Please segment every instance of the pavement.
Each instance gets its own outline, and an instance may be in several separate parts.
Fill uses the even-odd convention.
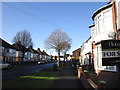
[[[60,76],[58,77],[59,78],[54,81],[53,80],[53,85],[52,83],[51,88],[74,88],[81,89],[79,88],[84,89],[85,89],[85,88],[82,82],[81,83],[81,79],[78,78],[74,71],[74,70],[71,65],[70,62],[66,62],[65,64],[65,68],[64,69],[60,71]]]

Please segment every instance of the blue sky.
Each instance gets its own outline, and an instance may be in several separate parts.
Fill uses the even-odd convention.
[[[71,54],[72,51],[80,47],[82,44],[84,42],[89,38],[90,34],[90,29],[87,27],[92,24],[93,24],[91,17],[94,12],[101,7],[107,4],[107,2],[23,2],[9,2],[5,3],[6,2],[2,3],[2,38],[11,44],[12,44],[12,40],[16,33],[23,30],[28,30],[31,34],[31,36],[33,40],[34,45],[34,49],[41,48],[41,50],[45,50],[50,54],[54,53],[54,51],[46,50],[44,47],[44,42],[54,30],[58,28],[64,32],[65,32],[71,37],[72,41],[72,46],[69,52]]]

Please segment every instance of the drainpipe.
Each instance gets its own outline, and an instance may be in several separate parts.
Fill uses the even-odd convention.
[[[116,0],[113,2],[113,8],[112,6],[113,14],[113,27],[116,34],[115,36],[115,40],[118,40],[118,35],[117,32],[118,34],[117,25],[117,21],[116,23],[117,19],[117,15],[118,13],[116,11]],[[117,76],[119,83],[120,81],[120,65],[118,65],[120,64],[116,65],[117,69]]]

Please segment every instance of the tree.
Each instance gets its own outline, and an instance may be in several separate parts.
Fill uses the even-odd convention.
[[[22,45],[27,48],[31,46],[33,46],[33,44],[30,32],[26,31],[28,30],[24,30],[19,32],[14,36],[14,37],[12,41],[14,43],[21,42],[21,46]]]
[[[52,33],[48,38],[48,39],[45,40],[45,48],[50,49],[55,49],[57,51],[58,55],[58,60],[57,63],[59,67],[60,56],[60,52],[65,50],[66,48],[66,46],[67,48],[69,44],[70,46],[71,42],[71,38],[65,33],[58,29],[57,29],[53,32]],[[69,48],[69,49],[70,49],[71,48]]]
[[[64,62],[65,60],[67,51],[71,48],[71,44],[67,43],[65,43],[63,48],[62,51],[62,52],[64,56]]]
[[[30,32],[25,30],[18,32],[14,37],[12,41],[14,44],[21,44],[22,45],[26,48],[31,47],[29,46],[33,46],[33,43]],[[25,51],[23,50],[22,49],[23,54],[21,55],[23,55],[22,58],[24,58]]]

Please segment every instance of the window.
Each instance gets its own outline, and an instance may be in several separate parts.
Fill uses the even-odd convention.
[[[17,51],[13,49],[7,49],[7,52],[10,53],[15,53]]]
[[[106,17],[110,16],[110,11],[107,11],[103,13],[104,17]]]
[[[104,29],[106,31],[110,31],[112,28],[112,24],[113,26],[112,21],[112,15],[111,17],[112,14],[110,10],[103,13],[104,19],[103,17]]]
[[[97,31],[96,29],[97,33],[98,36],[101,32],[102,31],[103,31],[102,27],[103,29],[102,17],[102,12],[97,18],[97,20],[96,25],[97,23],[96,27]]]
[[[9,49],[9,53],[12,53],[13,52],[12,49]]]
[[[116,71],[116,67],[114,66],[102,66],[102,52],[101,45],[98,45],[97,48],[97,68],[101,70],[114,71]]]
[[[5,48],[1,46],[0,45],[0,50]]]
[[[12,52],[15,53],[17,51],[13,49]]]
[[[4,47],[0,46],[0,53],[3,53],[4,51]]]
[[[9,53],[9,49],[7,49],[7,53]]]
[[[95,17],[95,27],[96,31],[95,29],[97,35],[98,35],[105,32],[109,32],[113,29],[112,18],[112,12],[110,8],[109,10],[102,12]]]
[[[97,66],[98,68],[102,68],[102,53],[101,46],[98,46],[97,49]]]

